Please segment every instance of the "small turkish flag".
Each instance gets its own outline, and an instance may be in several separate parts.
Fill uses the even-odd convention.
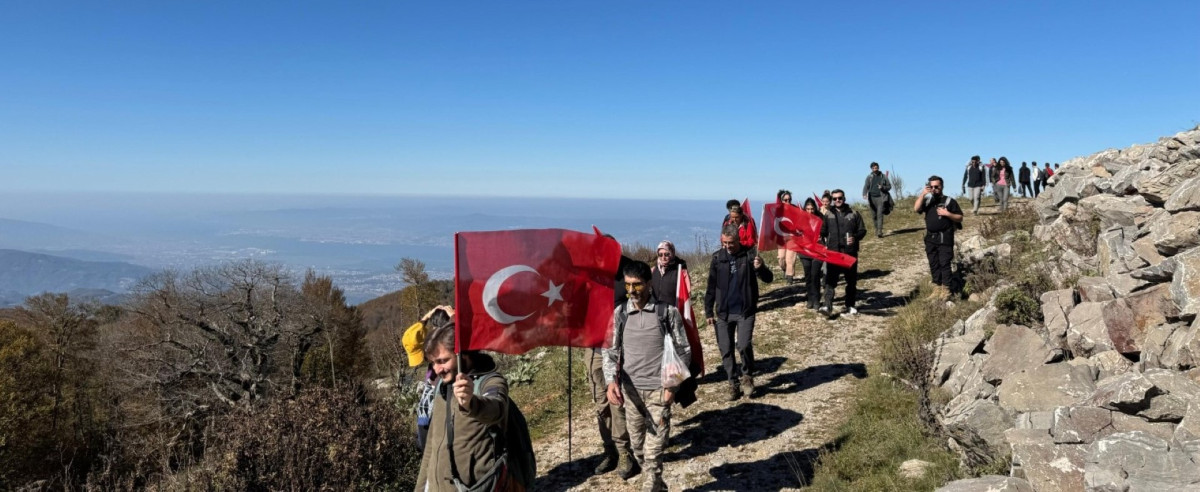
[[[796,243],[807,242],[816,242],[820,232],[821,219],[794,205],[779,202],[764,205],[762,217],[762,223],[767,226],[760,231],[758,244],[761,251],[768,251],[781,248],[796,251]]]
[[[456,233],[455,278],[456,320],[456,351],[489,350],[518,355],[538,346],[602,347],[606,342],[612,326],[614,284],[621,253],[620,245],[615,240],[597,235],[559,229],[541,229]]]

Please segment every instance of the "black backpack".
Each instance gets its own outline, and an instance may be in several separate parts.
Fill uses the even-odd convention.
[[[536,459],[533,449],[526,418],[512,399],[506,396],[508,409],[506,421],[501,426],[492,426],[488,431],[493,441],[497,458],[496,467],[471,487],[467,487],[462,481],[458,472],[454,456],[453,445],[454,439],[452,418],[454,412],[447,408],[446,423],[446,430],[449,447],[451,474],[456,489],[460,491],[493,490],[495,486],[495,481],[502,477],[506,472],[527,490],[532,490],[536,474]],[[474,393],[479,395],[485,382],[494,377],[504,377],[497,372],[491,371],[474,377]]]

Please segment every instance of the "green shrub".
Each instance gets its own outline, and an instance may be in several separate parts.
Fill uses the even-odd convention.
[[[998,324],[1017,324],[1027,326],[1032,326],[1042,321],[1040,303],[1029,295],[1026,290],[1019,287],[1009,287],[1000,292],[997,296],[996,301],[997,312],[996,317]]]

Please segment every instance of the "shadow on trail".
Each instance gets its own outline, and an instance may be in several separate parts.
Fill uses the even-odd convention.
[[[774,373],[788,360],[786,357],[768,357],[761,359],[755,359],[755,374],[760,375]],[[707,384],[727,381],[728,378],[723,366],[718,362],[714,368],[698,380],[698,384]]]
[[[683,449],[666,453],[663,460],[668,463],[686,460],[695,457],[713,453],[724,447],[745,445],[774,437],[787,430],[800,424],[804,417],[798,412],[778,406],[741,400],[727,408],[704,411],[689,419],[678,424],[678,428],[689,427],[671,439],[674,444],[686,446]]]
[[[892,273],[892,270],[874,269],[869,269],[859,273],[858,280],[859,282],[872,279],[885,277]]]
[[[907,228],[895,230],[890,232],[887,236],[907,234],[923,231],[925,227],[910,227],[912,228]]]
[[[738,490],[775,491],[804,487],[811,484],[817,462],[822,453],[836,451],[844,440],[838,439],[819,448],[812,448],[794,452],[785,451],[765,459],[748,463],[727,463],[709,470],[710,475],[714,478],[714,482],[686,490],[692,492]]]
[[[536,490],[549,491],[565,491],[584,483],[589,478],[594,475],[593,471],[599,464],[602,457],[601,453],[584,457],[577,458],[573,461],[561,463],[536,479]]]
[[[861,313],[879,316],[892,316],[896,313],[892,309],[908,304],[912,300],[907,296],[898,296],[888,292],[869,291],[865,292],[860,292],[858,296],[858,308]]]
[[[819,385],[838,380],[847,375],[851,375],[861,380],[867,376],[867,370],[865,365],[861,363],[852,363],[850,364],[829,364],[810,367],[787,374],[778,374],[755,390],[757,395],[794,393],[801,392]]]

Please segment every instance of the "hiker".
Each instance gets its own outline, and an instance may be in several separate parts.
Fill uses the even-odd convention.
[[[1047,162],[1044,164],[1042,186],[1044,191],[1054,184],[1053,178],[1055,174],[1055,171],[1051,169],[1051,164]]]
[[[1019,169],[1018,178],[1020,185],[1019,191],[1022,198],[1027,198],[1027,190],[1032,194],[1032,190],[1030,187],[1031,181],[1030,170],[1026,162],[1022,162],[1021,168]]]
[[[820,288],[824,263],[825,262],[800,254],[804,275],[806,298],[806,306],[810,309],[816,310],[819,306],[820,300]],[[808,213],[819,217],[824,217],[817,208],[816,201],[812,198],[806,198],[803,209]]]
[[[722,228],[732,225],[737,228],[737,237],[740,243],[744,248],[751,249],[755,247],[757,238],[757,232],[752,222],[745,215],[752,212],[743,210],[741,205],[736,199],[732,199],[726,202],[726,208],[728,212],[722,222]]]
[[[972,202],[972,206],[973,214],[978,214],[986,182],[986,170],[982,167],[980,156],[976,155],[971,157],[963,176],[963,193],[966,194],[969,187],[970,191],[969,196]]]
[[[431,415],[432,421],[414,491],[456,491],[455,479],[471,489],[515,491],[524,490],[501,460],[490,430],[505,423],[509,412],[508,383],[504,377],[494,373],[496,366],[491,356],[475,351],[454,354],[454,322],[448,319],[439,323],[429,323],[429,333],[424,344],[424,355],[430,362],[438,378]],[[477,392],[474,379],[488,375]]]
[[[890,214],[892,208],[890,193],[891,185],[887,176],[879,170],[881,166],[876,162],[871,162],[869,166],[871,170],[864,182],[862,197],[868,203],[872,213],[876,237],[882,238],[884,234],[883,224],[885,215]]]
[[[629,300],[614,310],[613,338],[608,349],[604,349],[604,375],[609,403],[623,409],[635,458],[643,470],[642,491],[665,491],[665,483],[662,478],[664,449],[669,438],[671,406],[680,380],[664,377],[663,361],[668,351],[672,351],[680,362],[690,360],[690,351],[682,317],[672,303],[658,303],[650,293],[651,270],[645,263],[632,262],[623,269],[625,287],[629,293]],[[670,345],[666,339],[666,335],[670,335]]]
[[[855,257],[859,256],[859,244],[866,234],[866,230],[860,215],[845,203],[845,192],[839,188],[831,192],[832,206],[825,216],[820,235],[823,243],[829,250],[843,253]],[[846,280],[845,295],[845,305],[842,315],[852,316],[858,313],[856,306],[857,291],[858,261],[849,267],[843,267],[826,262],[824,302],[818,311],[830,317],[834,316],[832,307],[836,286],[840,276],[844,275]]]
[[[948,299],[950,295],[951,275],[951,262],[953,258],[954,238],[954,231],[962,226],[963,213],[956,200],[943,194],[943,179],[932,175],[914,202],[914,212],[924,215],[926,230],[924,241],[926,254],[930,267],[934,289],[930,297],[942,300]]]
[[[779,267],[785,278],[787,284],[792,284],[794,280],[795,268],[796,252],[783,247],[780,247],[777,254]],[[785,204],[787,206],[794,206],[792,203],[792,193],[786,189],[782,189],[777,192],[777,203]]]
[[[426,326],[432,324],[444,324],[449,323],[453,316],[453,307],[439,305],[433,308],[418,321],[405,330],[402,336],[402,345],[406,352],[410,367],[418,367],[426,362],[424,355],[424,343],[426,335]],[[431,364],[427,364],[425,378],[418,384],[416,410],[417,422],[416,433],[418,450],[423,452],[432,420],[431,414],[436,380],[436,375]]]
[[[721,240],[722,248],[712,255],[704,302],[705,315],[710,326],[714,326],[723,366],[729,381],[729,401],[735,401],[744,394],[753,398],[754,384],[752,376],[754,365],[752,337],[759,296],[758,281],[769,283],[773,280],[773,274],[759,256],[755,256],[738,241],[738,229],[731,225],[722,229]],[[735,346],[742,363],[740,368],[735,360],[734,351]]]
[[[1013,171],[1011,166],[1007,158],[1002,156],[991,169],[991,178],[998,203],[1000,212],[1007,211],[1010,192],[1010,185],[1014,182]]]
[[[667,240],[662,240],[656,248],[656,260],[652,270],[652,293],[656,301],[672,305],[676,305],[678,290],[678,277],[680,269],[687,270],[687,262],[677,256],[674,244]]]
[[[601,438],[602,448],[602,460],[593,472],[598,475],[615,470],[622,479],[626,480],[637,474],[638,466],[631,452],[624,411],[616,405],[611,404],[607,396],[607,384],[604,374],[604,356],[602,348],[592,348],[589,357],[586,361],[588,378],[591,388],[598,430]],[[626,266],[638,262],[622,254],[614,284],[614,309],[627,301],[627,291],[622,271]]]
[[[1031,166],[1031,177],[1033,192],[1033,197],[1037,198],[1041,191],[1044,178],[1044,174],[1036,161],[1032,161]]]

